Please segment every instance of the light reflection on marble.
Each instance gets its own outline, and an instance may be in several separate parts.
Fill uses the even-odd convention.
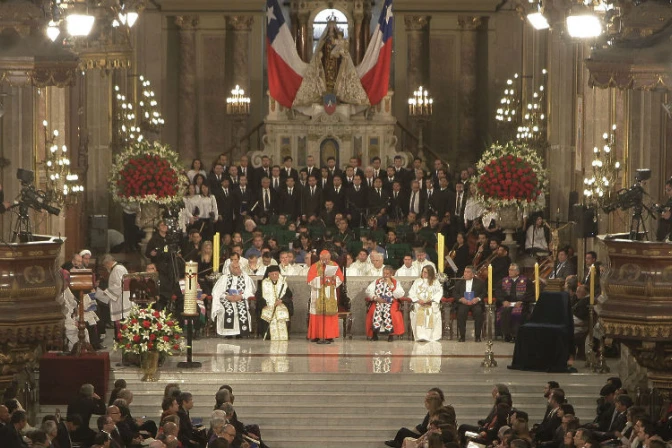
[[[484,343],[448,341],[416,342],[402,340],[370,342],[362,339],[348,340],[337,339],[333,344],[319,345],[298,337],[292,337],[291,341],[265,341],[258,339],[234,339],[212,338],[193,341],[193,360],[203,362],[203,368],[189,371],[177,368],[177,363],[184,360],[184,355],[169,357],[161,368],[162,374],[180,376],[186,372],[205,373],[258,373],[262,374],[279,373],[321,373],[328,374],[357,373],[394,374],[406,373],[425,374],[439,374],[459,368],[479,368],[486,348]],[[495,356],[503,368],[510,363],[514,345],[498,341],[494,346]],[[137,367],[116,366],[117,371],[136,371]],[[120,362],[120,352],[112,352],[112,363]]]

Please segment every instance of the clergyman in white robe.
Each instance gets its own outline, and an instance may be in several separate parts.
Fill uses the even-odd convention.
[[[251,334],[251,326],[252,318],[249,311],[248,298],[255,295],[256,287],[252,279],[241,271],[240,264],[231,264],[230,269],[231,273],[223,275],[213,287],[212,296],[211,320],[216,320],[218,334],[224,336],[243,336]]]

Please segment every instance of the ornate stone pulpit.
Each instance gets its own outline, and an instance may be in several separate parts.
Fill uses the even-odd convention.
[[[602,304],[595,306],[606,338],[619,342],[627,346],[639,365],[646,368],[651,387],[672,391],[672,244],[660,242],[627,241],[627,235],[599,236],[608,249],[609,263],[608,272],[603,278],[603,292],[607,298]]]

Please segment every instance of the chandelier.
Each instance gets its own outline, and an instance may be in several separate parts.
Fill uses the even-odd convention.
[[[227,97],[226,102],[227,104],[226,109],[226,113],[229,115],[240,116],[244,116],[249,115],[250,111],[250,105],[251,101],[250,97],[246,96],[244,90],[237,84],[231,92],[231,96]]]
[[[114,85],[114,100],[116,113],[114,126],[119,142],[123,147],[127,147],[134,143],[138,143],[147,138],[143,133],[159,133],[165,122],[161,115],[158,103],[155,97],[155,93],[151,87],[151,82],[142,75],[138,77],[141,84],[141,90],[137,104],[127,98],[121,91],[118,85]]]
[[[593,150],[593,159],[591,163],[592,169],[592,176],[584,178],[584,195],[587,202],[600,206],[609,198],[614,188],[617,181],[621,166],[620,162],[616,160],[614,152],[616,140],[615,134],[617,127],[613,125],[610,133],[604,133],[602,137],[603,141],[602,148],[595,146]]]
[[[429,94],[428,90],[420,86],[408,100],[409,110],[409,116],[413,118],[429,118],[433,112],[433,98]]]
[[[44,162],[46,178],[46,189],[45,193],[46,201],[59,207],[76,203],[80,194],[84,191],[84,187],[79,183],[79,176],[70,171],[70,160],[68,156],[68,150],[66,145],[58,146],[57,141],[59,135],[59,131],[55,129],[50,133],[48,129],[48,122],[45,120],[43,124],[45,147],[47,151]]]
[[[67,1],[57,0],[50,0],[47,17],[49,20],[45,31],[50,40],[55,42],[61,35],[66,35],[64,39],[86,37],[90,34],[96,23],[100,21],[105,25],[110,24],[114,29],[123,26],[131,29],[138,19],[140,10],[144,7],[144,0],[71,0]]]

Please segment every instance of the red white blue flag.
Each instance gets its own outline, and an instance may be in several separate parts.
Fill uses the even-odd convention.
[[[387,95],[390,75],[390,67],[392,55],[393,33],[393,23],[392,0],[385,0],[378,23],[363,59],[357,69],[357,73],[360,78],[363,87],[369,98],[371,105],[376,105]]]
[[[307,65],[301,59],[296,49],[290,30],[285,21],[277,0],[267,0],[266,18],[267,22],[267,67],[270,96],[287,108],[291,108],[292,104],[302,82],[304,73]]]

